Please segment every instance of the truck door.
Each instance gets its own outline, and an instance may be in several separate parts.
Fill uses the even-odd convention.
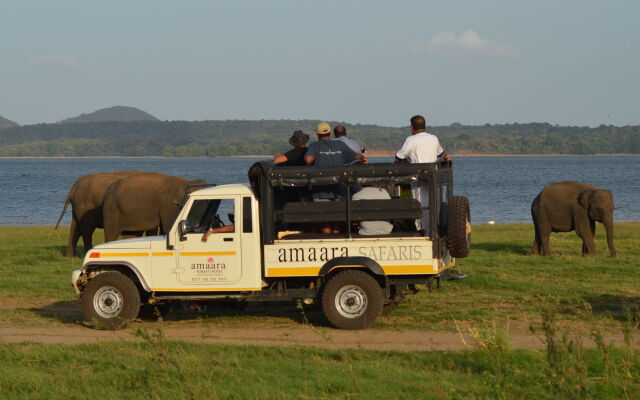
[[[177,251],[178,265],[177,272],[179,281],[186,284],[206,286],[212,286],[232,283],[238,281],[242,276],[241,249],[241,229],[235,225],[235,220],[242,221],[240,202],[240,196],[227,196],[217,198],[195,199],[187,217],[187,230],[184,236],[186,240],[181,242],[181,248]],[[210,234],[206,242],[202,242],[203,234],[211,228],[224,232]]]

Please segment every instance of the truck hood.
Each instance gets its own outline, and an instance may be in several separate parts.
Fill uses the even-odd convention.
[[[153,243],[166,243],[166,236],[152,236],[148,237],[143,237],[119,240],[105,243],[92,247],[93,250],[118,249],[149,249],[153,247]]]

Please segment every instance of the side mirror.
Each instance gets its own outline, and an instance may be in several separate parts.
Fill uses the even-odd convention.
[[[187,230],[187,221],[185,220],[181,220],[178,226],[179,240],[181,241],[185,241],[186,239],[185,234]]]

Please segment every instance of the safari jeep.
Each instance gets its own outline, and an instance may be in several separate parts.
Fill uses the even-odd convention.
[[[204,187],[187,194],[168,233],[164,236],[120,240],[99,245],[90,250],[85,257],[82,269],[72,272],[72,286],[81,295],[84,316],[108,329],[116,329],[152,308],[163,313],[173,301],[205,303],[215,307],[216,301],[302,300],[305,304],[320,303],[325,316],[333,326],[343,329],[362,329],[372,324],[379,315],[394,310],[406,294],[417,291],[417,284],[431,286],[441,273],[455,264],[455,257],[465,257],[469,254],[470,228],[469,204],[466,197],[453,197],[451,162],[427,164],[373,164],[338,167],[281,167],[265,161],[253,164],[249,172],[250,186],[236,184]],[[347,192],[343,200],[320,202],[310,201],[309,190],[325,185],[338,185]],[[358,235],[356,225],[361,221],[381,221],[393,222],[394,230],[390,234],[371,236]],[[390,200],[351,200],[353,190],[368,185],[383,187],[392,195]],[[430,209],[423,209],[418,201],[410,197],[408,186],[422,181],[429,189]],[[342,226],[339,234],[319,234],[316,226],[327,221]],[[414,223],[424,212],[429,212],[430,232],[418,232]],[[225,233],[213,233],[203,242],[203,232],[227,224],[235,225]]]

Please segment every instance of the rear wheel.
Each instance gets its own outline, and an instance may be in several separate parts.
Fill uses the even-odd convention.
[[[349,270],[338,273],[326,283],[322,293],[322,306],[325,317],[335,327],[341,329],[363,329],[372,324],[381,313],[384,301],[382,289],[376,280],[365,272],[357,270]]]
[[[447,247],[451,256],[458,258],[468,257],[471,244],[471,225],[469,203],[468,198],[463,196],[453,196],[448,200],[447,227]]]
[[[89,321],[94,321],[106,329],[111,330],[122,328],[130,321],[136,318],[140,310],[140,295],[134,282],[127,276],[119,272],[113,271],[101,273],[89,281],[82,296],[82,305],[85,318]]]

